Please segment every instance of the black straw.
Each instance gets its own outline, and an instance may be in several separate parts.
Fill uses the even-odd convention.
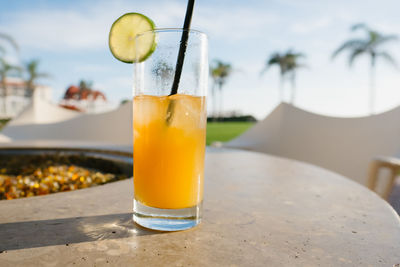
[[[183,29],[178,56],[175,71],[174,79],[170,95],[172,95],[177,94],[181,75],[182,71],[187,44],[189,32],[191,21],[193,10],[194,2],[196,1],[192,0],[188,0],[188,4],[187,7],[186,12]]]

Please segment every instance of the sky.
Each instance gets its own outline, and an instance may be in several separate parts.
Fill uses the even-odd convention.
[[[349,69],[346,53],[331,61],[331,53],[348,38],[363,37],[362,33],[351,32],[350,28],[354,23],[364,22],[372,28],[387,34],[400,34],[400,1],[396,0],[301,0],[218,0],[198,0],[195,4],[195,9],[192,20],[192,28],[205,32],[209,38],[209,61],[218,59],[231,64],[234,70],[223,89],[223,111],[254,115],[258,119],[265,117],[279,102],[279,70],[273,66],[260,77],[260,72],[269,56],[275,52],[284,52],[290,49],[307,55],[301,61],[307,66],[297,71],[295,105],[306,110],[332,116],[363,116],[368,114],[369,61],[367,57],[362,57]],[[151,18],[158,28],[182,27],[187,1],[179,0],[126,1],[122,0],[107,1],[103,0],[63,0],[59,1],[43,0],[0,0],[0,32],[12,35],[21,48],[18,55],[8,47],[7,59],[20,64],[32,59],[40,59],[40,71],[51,74],[51,78],[38,81],[53,88],[53,101],[58,102],[69,85],[76,84],[82,79],[93,81],[95,89],[101,90],[116,107],[122,99],[132,98],[133,65],[122,63],[113,58],[108,48],[108,33],[112,23],[125,12],[140,12]],[[377,61],[377,83],[376,112],[386,111],[400,104],[400,71],[383,61]],[[400,40],[384,47],[400,62]],[[288,83],[284,89],[284,101],[290,101],[290,88]]]

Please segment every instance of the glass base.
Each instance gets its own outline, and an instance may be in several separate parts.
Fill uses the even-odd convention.
[[[133,220],[138,224],[146,228],[163,231],[176,231],[188,229],[193,227],[200,223],[201,219],[202,201],[200,204],[193,207],[181,209],[162,209],[150,207],[144,205],[134,199],[133,204]]]

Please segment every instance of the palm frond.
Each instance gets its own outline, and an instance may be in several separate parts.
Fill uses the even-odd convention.
[[[284,56],[286,57],[290,57],[297,58],[305,57],[307,56],[303,53],[299,52],[295,52],[291,49],[287,50],[287,51]]]
[[[220,90],[224,84],[225,84],[227,79],[231,74],[233,70],[232,65],[228,63],[226,63],[220,60],[214,60],[212,65],[210,69],[210,73],[215,83],[218,84]]]
[[[301,68],[306,65],[299,62],[300,57],[301,58],[305,58],[307,56],[303,53],[299,52],[295,52],[291,50],[288,50],[285,55],[285,62],[287,70],[287,72],[292,72],[292,75],[295,75],[293,74],[296,70],[297,69]]]
[[[2,33],[0,33],[0,39],[3,39],[9,42],[15,49],[16,50],[18,51],[19,49],[19,47],[15,40],[10,36],[6,34]]]
[[[369,54],[372,58],[379,54],[380,56],[393,64],[394,60],[389,54],[381,52],[377,49],[383,44],[390,41],[394,41],[399,38],[395,35],[385,35],[373,29],[369,28],[365,23],[359,23],[352,26],[351,29],[353,31],[360,29],[364,30],[367,36],[363,39],[353,39],[348,41],[344,43],[337,49],[336,49],[332,55],[332,59],[333,59],[344,50],[349,50],[349,66],[352,66],[353,62],[357,58],[362,54]]]
[[[384,59],[391,64],[396,68],[398,68],[397,62],[396,61],[389,53],[385,52],[380,52],[375,55],[378,57],[380,57]]]
[[[22,68],[19,66],[10,64],[2,58],[0,58],[0,75],[2,78],[7,77],[9,73],[15,72],[18,76],[20,76],[22,72]]]
[[[50,77],[50,75],[46,73],[40,72],[38,71],[40,62],[40,60],[36,59],[32,59],[26,62],[25,61],[24,67],[27,77],[26,81],[29,87],[33,90],[34,90],[35,83],[37,79]],[[80,82],[80,86],[85,86],[80,88],[90,89],[92,85],[90,81],[81,80]]]
[[[264,68],[260,71],[260,76],[261,76],[272,66],[276,64],[279,65],[280,61],[280,57],[281,57],[279,53],[274,53],[266,60]]]
[[[281,60],[278,58],[271,58],[267,61],[267,65],[270,66],[275,64],[279,64]]]
[[[352,51],[351,52],[351,53],[349,57],[349,62],[348,62],[350,67],[352,66],[355,59],[362,54],[366,52],[366,50],[364,49],[356,49]]]
[[[372,30],[371,30],[367,32],[368,36],[368,43],[369,45],[373,45],[377,43],[377,41],[381,38],[381,34],[376,31]]]
[[[381,44],[386,43],[392,41],[396,41],[398,40],[398,36],[396,35],[380,35],[377,39],[374,44],[374,46],[381,45]]]
[[[265,75],[263,74],[269,69],[269,65],[266,64],[262,70],[260,71],[259,76]]]
[[[21,75],[24,69],[20,66],[16,65],[9,65],[9,67],[10,71],[14,71],[18,74],[16,75]]]
[[[352,25],[351,30],[351,31],[355,31],[360,29],[364,29],[364,30],[368,31],[370,30],[368,26],[364,23],[359,23]]]
[[[353,39],[348,41],[347,41],[344,43],[332,53],[331,59],[333,59],[339,54],[345,50],[354,50],[365,49],[366,45],[367,47],[367,43],[365,40],[361,39]]]
[[[305,53],[299,53],[301,52],[293,54],[294,57],[299,58],[306,58],[307,57]]]
[[[275,53],[271,55],[267,61],[267,65],[272,66],[270,65],[278,64],[280,63],[283,57],[282,55],[278,53]]]

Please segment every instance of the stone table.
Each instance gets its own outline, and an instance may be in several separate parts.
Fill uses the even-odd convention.
[[[308,164],[258,153],[227,149],[208,149],[206,158],[204,212],[202,223],[193,229],[179,232],[166,233],[147,230],[132,223],[132,179],[81,190],[23,199],[0,201],[0,266],[7,266],[174,266],[391,266],[400,263],[400,221],[393,209],[373,192],[337,174]],[[130,148],[117,148],[126,151]]]

